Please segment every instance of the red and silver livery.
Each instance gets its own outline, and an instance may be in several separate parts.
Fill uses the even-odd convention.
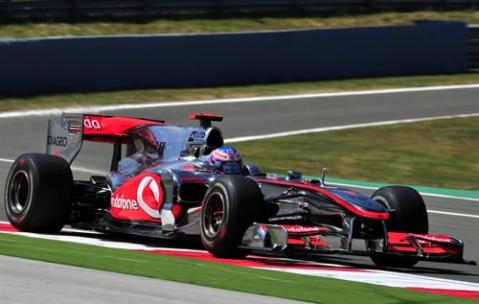
[[[219,257],[243,256],[252,252],[280,255],[308,256],[332,253],[369,255],[376,265],[410,267],[422,260],[463,263],[463,242],[456,237],[429,234],[427,211],[422,197],[412,188],[401,186],[389,186],[378,189],[370,196],[348,189],[328,185],[323,178],[306,180],[300,172],[290,171],[283,177],[262,172],[255,164],[240,163],[241,175],[229,175],[220,172],[207,161],[212,152],[217,159],[230,160],[217,149],[223,146],[222,132],[211,123],[224,117],[209,113],[193,113],[188,118],[200,121],[198,126],[177,126],[161,120],[88,114],[69,114],[49,121],[46,154],[29,153],[21,154],[13,164],[6,181],[5,204],[8,218],[14,227],[24,231],[53,232],[60,230],[65,224],[108,233],[122,233],[161,238],[199,237],[208,251]],[[108,173],[102,176],[91,176],[89,180],[74,180],[70,166],[80,152],[85,141],[108,143],[112,145],[111,165]],[[365,244],[362,249],[355,244]]]

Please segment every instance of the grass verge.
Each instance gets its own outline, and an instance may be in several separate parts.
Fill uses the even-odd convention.
[[[319,303],[364,303],[366,298],[368,303],[473,303],[471,301],[422,293],[395,288],[323,278],[252,269],[228,265],[167,256],[77,244],[65,242],[38,239],[6,234],[0,234],[0,254],[96,269],[163,279],[212,287],[266,295]]]
[[[256,163],[265,172],[286,172],[290,169],[298,170],[310,175],[319,175],[322,167],[329,167],[331,176],[359,180],[463,189],[479,190],[477,179],[479,171],[479,117],[469,118],[443,119],[432,121],[376,127],[371,127],[286,137],[233,144],[238,148],[246,162]]]
[[[249,31],[312,28],[339,27],[375,26],[384,25],[399,25],[410,24],[417,20],[458,20],[470,23],[479,23],[479,11],[471,10],[460,11],[429,11],[407,12],[390,12],[366,14],[351,14],[327,16],[273,16],[269,17],[255,16],[216,18],[167,18],[139,21],[132,19],[132,21],[98,21],[65,23],[59,22],[43,22],[12,24],[5,24],[0,27],[0,37],[23,38],[29,37],[103,35],[176,33]]]
[[[327,81],[297,82],[273,84],[208,88],[166,89],[155,89],[89,93],[60,94],[25,97],[0,97],[0,111],[21,110],[57,107],[78,107],[96,105],[112,105],[130,103],[144,103],[189,100],[199,100],[224,98],[281,95],[348,91],[374,89],[381,89],[407,87],[420,87],[438,85],[471,84],[479,84],[479,72],[473,72],[464,74],[444,75],[412,76],[354,79],[335,80]]]

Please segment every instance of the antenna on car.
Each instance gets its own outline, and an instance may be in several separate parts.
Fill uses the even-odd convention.
[[[221,121],[223,120],[223,116],[218,115],[210,113],[192,113],[187,117],[191,120],[199,120],[200,122],[200,126],[206,129],[207,128],[211,127],[211,122],[214,121]]]
[[[324,167],[322,168],[321,177],[321,183],[324,187],[324,185],[326,173],[329,169]]]

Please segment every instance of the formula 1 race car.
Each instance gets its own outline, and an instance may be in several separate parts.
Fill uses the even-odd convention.
[[[49,121],[46,154],[28,153],[20,155],[13,164],[6,180],[5,199],[6,213],[11,224],[19,230],[37,232],[58,232],[65,225],[92,229],[106,233],[122,233],[169,239],[187,236],[200,236],[205,248],[216,257],[242,257],[252,252],[278,255],[295,256],[331,253],[340,254],[368,254],[377,265],[410,267],[422,260],[463,263],[463,242],[456,237],[428,234],[428,217],[423,199],[414,189],[402,186],[390,186],[377,189],[371,198],[355,191],[326,184],[324,178],[305,180],[299,172],[290,171],[285,178],[263,173],[253,164],[241,164],[240,170],[228,171],[226,166],[213,166],[208,159],[224,144],[221,132],[211,121],[222,121],[223,117],[211,114],[197,113],[188,117],[193,120],[199,120],[199,126],[176,126],[162,121],[88,114],[64,114],[60,117]],[[80,152],[83,141],[104,142],[114,145],[110,172],[104,176],[93,176],[88,180],[74,180],[70,165]],[[353,249],[353,241],[360,240],[366,246],[361,250]]]

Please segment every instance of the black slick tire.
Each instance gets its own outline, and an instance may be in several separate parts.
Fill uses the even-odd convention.
[[[72,172],[68,163],[62,158],[46,154],[32,153],[27,153],[18,157],[12,165],[7,177],[4,195],[5,209],[7,217],[11,224],[16,228],[22,231],[41,232],[56,232],[62,229],[64,225],[68,222],[71,210],[71,197],[73,182]]]
[[[387,231],[423,234],[428,234],[428,217],[425,204],[420,194],[415,190],[409,187],[403,186],[386,186],[375,191],[371,198],[386,207],[390,212],[390,217],[386,222]],[[372,254],[371,258],[376,265],[386,267],[412,267],[418,262],[418,258],[412,257],[392,256],[380,254]]]
[[[266,216],[266,203],[263,199],[262,193],[257,183],[252,179],[242,176],[234,176],[233,175],[219,177],[213,182],[205,195],[203,202],[201,218],[201,237],[204,247],[215,256],[223,258],[228,257],[244,257],[249,252],[238,248],[241,242],[244,233],[249,226],[255,222],[260,222],[264,220]]]

